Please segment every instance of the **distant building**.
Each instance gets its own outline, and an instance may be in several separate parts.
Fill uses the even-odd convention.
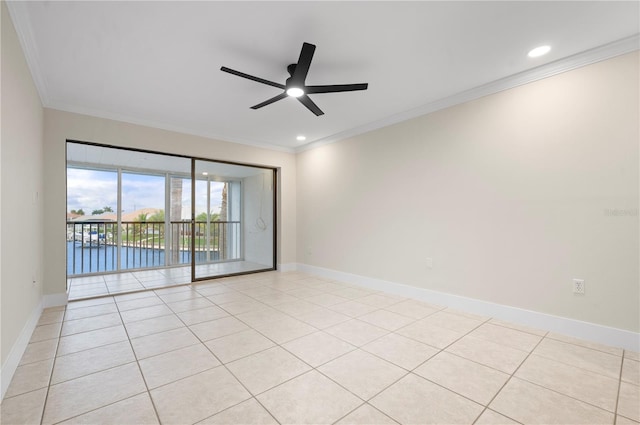
[[[113,222],[117,221],[117,214],[112,212],[95,215],[80,215],[72,213],[67,213],[67,221],[78,222]],[[161,209],[153,208],[143,208],[130,212],[121,214],[121,218],[122,222],[134,222],[142,214],[146,214],[147,217],[150,217],[162,210]]]
[[[67,221],[70,221],[78,218],[79,217],[83,217],[82,215],[74,213],[69,213],[68,211],[66,214]]]

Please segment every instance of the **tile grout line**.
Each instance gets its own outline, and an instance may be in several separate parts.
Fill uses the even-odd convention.
[[[613,413],[614,417],[614,423],[615,425],[618,408],[618,403],[620,396],[620,388],[622,384],[622,370],[624,359],[621,355],[620,372],[618,379],[618,388],[617,390],[615,406],[613,411],[604,408],[587,401],[545,386],[536,382],[531,381],[525,378],[515,377],[519,379],[541,388],[571,399],[610,413]],[[536,354],[532,350],[531,355],[539,356],[547,360],[555,361],[564,365],[572,367],[607,379],[616,380],[616,378],[612,378],[594,371],[575,366],[547,357]],[[583,348],[590,349],[577,344],[565,343]],[[612,355],[603,351],[599,351],[602,353]],[[550,339],[554,338],[549,337]]]
[[[122,342],[126,341],[123,338],[123,340],[111,342],[104,344],[98,345],[72,352],[68,353],[62,354],[58,357],[62,357],[75,354],[78,353],[87,351],[92,349],[99,348],[111,345]],[[114,326],[109,326],[107,327],[89,331],[83,332],[78,333],[60,337],[62,338],[66,338],[79,335],[90,332],[103,330],[113,328],[120,326],[121,325],[112,325]]]
[[[484,412],[487,408],[488,404],[484,405],[481,403],[455,391],[440,384],[422,376],[416,373],[415,374],[415,370],[427,363],[432,359],[439,354],[444,352],[448,348],[465,337],[468,336],[474,331],[492,319],[489,317],[473,328],[468,331],[458,338],[449,344],[442,348],[433,347],[440,350],[432,356],[425,360],[409,371],[407,375],[412,374],[419,378],[423,379],[443,389],[466,399],[473,403],[483,407],[483,409],[473,423],[475,423],[477,420]],[[438,312],[444,310],[439,310],[424,317],[426,318]],[[475,362],[474,363],[482,365],[482,364]],[[376,395],[380,394],[382,391],[376,394]],[[464,359],[469,360],[463,357],[460,357]],[[390,386],[384,389],[387,390]]]
[[[509,372],[506,372],[503,370],[498,369],[494,367],[480,362],[473,359],[470,359],[459,354],[452,352],[446,351],[446,353],[456,357],[490,369],[493,371],[499,372],[506,375],[509,375]],[[466,334],[468,335],[464,335],[479,339],[484,342],[488,342],[503,346],[503,344],[499,344],[493,341],[488,340],[475,337],[475,336]],[[527,353],[527,351],[513,348],[511,347],[506,347],[519,351],[523,353]],[[450,344],[451,345],[455,344],[456,340],[454,343]],[[445,351],[446,349],[441,350]],[[427,362],[429,359],[428,360],[424,362]]]
[[[117,303],[114,299],[118,313],[128,341],[140,374],[146,389],[147,396],[148,396],[159,424],[162,423],[159,416],[155,402],[151,396],[150,389],[139,362],[139,360],[132,343],[129,334]],[[126,399],[131,398],[130,396]]]
[[[554,341],[579,347],[585,349],[598,352],[602,354],[605,354],[616,357],[622,357],[624,353],[625,349],[618,347],[611,347],[619,349],[623,353],[619,354],[613,354],[613,353],[597,347],[597,343],[592,343],[589,341],[585,341],[590,345],[585,345],[578,342],[573,342],[561,339],[561,337],[565,335],[560,335],[560,338],[556,336],[552,335],[552,331],[547,331],[544,337]],[[593,345],[596,344],[596,346]]]
[[[555,339],[546,335],[538,335],[507,327],[503,327],[503,328],[523,333],[540,338],[540,340],[533,349],[537,348],[537,345],[547,338],[554,341],[583,349],[594,351],[614,357],[621,357],[610,353],[576,344]],[[577,366],[537,353],[535,354],[545,359],[555,361],[564,365],[568,366],[609,379],[616,379],[600,372],[589,369],[587,369]],[[462,356],[451,352],[449,353],[456,356],[503,373],[508,373],[499,369]],[[485,338],[474,336],[476,338],[486,342],[490,342],[496,344],[505,345]],[[408,336],[400,335],[402,336],[427,345],[431,347],[439,348]],[[532,350],[531,352],[522,349],[506,346],[506,347],[526,353],[534,354]],[[483,322],[483,324],[490,324],[491,317],[488,321]],[[500,326],[499,324],[494,326]],[[443,329],[449,329],[448,327]],[[426,318],[431,315],[424,317]]]
[[[306,365],[311,368],[311,369],[304,372],[279,383],[272,387],[268,388],[260,393],[253,396],[268,413],[273,416],[273,414],[257,399],[257,395],[260,395],[265,393],[276,388],[289,382],[312,371],[315,371],[336,384],[337,385],[357,398],[364,402],[358,406],[355,410],[363,405],[368,404],[368,402],[361,397],[342,385],[341,383],[337,382],[330,377],[321,372],[318,368],[328,363],[346,355],[353,352],[361,348],[350,343],[349,344],[354,346],[354,349],[342,354],[341,355],[322,364],[316,367],[312,366],[302,359],[295,354],[286,349],[283,345],[278,343],[270,338],[248,323],[243,321],[235,315],[228,312],[233,317],[243,323],[251,329],[264,337],[268,339],[275,344],[275,346],[267,348],[251,354],[249,354],[238,359],[235,359],[228,363],[231,363],[271,349],[277,347],[285,351]],[[317,332],[321,332],[339,339],[343,341],[342,339],[327,333],[322,329],[318,329],[313,326],[309,325],[317,331],[309,333],[285,342],[283,344],[296,340]],[[387,335],[392,332],[387,331],[385,334],[371,341],[367,342],[368,343],[383,337]],[[281,312],[296,320],[301,321],[285,312]],[[259,302],[260,301],[250,296],[245,294],[240,291],[236,291],[242,293],[243,295],[248,296]],[[240,380],[229,370],[230,373],[244,386]],[[267,306],[280,312],[280,310],[277,310],[277,307],[267,305]],[[351,320],[358,320],[354,317],[351,317],[347,322]],[[324,308],[329,309],[329,307],[324,306],[320,306],[320,308]],[[381,308],[377,308],[375,311],[381,310]],[[407,375],[405,374],[397,380]],[[302,301],[304,299],[298,298]],[[277,320],[273,322],[279,322]],[[237,313],[240,314],[245,314],[243,313]],[[370,399],[376,396],[375,395],[372,397]],[[350,413],[352,412],[348,412],[347,415]],[[368,312],[364,314],[369,314]],[[222,364],[226,366],[223,362]],[[249,391],[250,395],[252,393]],[[224,308],[218,305],[219,307]],[[381,359],[385,361],[387,360]]]
[[[360,407],[365,404],[368,404],[368,400],[371,400],[379,394],[387,389],[411,373],[412,372],[407,370],[386,360],[381,358],[380,359],[402,369],[405,373],[397,379],[372,396],[367,399],[363,399],[360,395],[354,393],[349,389],[343,386],[343,384],[339,383],[329,376],[328,376],[318,369],[320,367],[330,362],[338,359],[358,350],[361,350],[366,353],[368,351],[362,349],[362,346],[375,341],[384,337],[392,333],[395,333],[395,331],[389,331],[385,329],[376,326],[360,320],[357,318],[377,311],[384,310],[384,308],[376,307],[376,310],[371,311],[358,316],[352,317],[347,321],[342,323],[346,323],[352,320],[358,320],[358,321],[375,327],[386,331],[385,334],[373,339],[374,340],[369,341],[361,346],[355,346],[356,348],[346,353],[344,353],[335,358],[328,361],[316,367],[310,365],[305,361],[297,356],[293,353],[292,353],[284,347],[272,340],[277,346],[291,354],[307,365],[312,368],[312,369],[301,374],[291,378],[276,385],[264,391],[260,394],[264,393],[284,384],[298,377],[308,373],[312,370],[314,370],[337,385],[353,395],[364,402],[355,409]],[[350,342],[336,336],[332,335],[328,333],[324,330],[317,330],[319,331],[339,339],[352,345]],[[407,326],[423,319],[414,319],[412,323],[405,325]],[[244,322],[248,326],[249,326],[257,332],[262,334],[260,331],[254,328],[250,325]],[[431,315],[436,313],[442,310],[437,310],[424,317],[427,317]],[[404,300],[401,300],[396,303],[388,305],[390,306],[401,302]],[[376,356],[374,357],[380,358],[371,352],[370,354]],[[290,341],[298,339],[297,337]],[[329,309],[331,307],[323,307]],[[269,339],[266,335],[262,335]],[[249,355],[244,358],[251,356]],[[354,301],[353,299],[349,301]],[[333,326],[338,326],[338,324]],[[304,337],[304,335],[299,338]],[[392,418],[394,421],[396,419]],[[287,341],[285,342],[291,342]],[[261,351],[267,351],[266,350]]]
[[[137,293],[144,292],[151,292],[160,289],[170,288],[185,287],[192,284],[190,283],[185,283],[177,284],[173,283],[170,285],[164,286],[157,286],[145,287],[141,282],[140,284],[144,288],[132,291],[126,291],[109,292],[107,288],[107,293],[101,294],[96,294],[90,295],[86,297],[70,299],[71,302],[78,301],[83,301],[111,297],[119,295],[124,295]]]
[[[615,416],[616,412],[601,407],[593,404],[589,402],[561,392],[557,390],[550,388],[538,383],[529,380],[524,378],[518,377],[514,377],[520,380],[524,381],[530,384],[543,389],[554,393],[567,398],[571,399],[580,403],[585,404],[605,412],[611,413]]]
[[[68,418],[63,419],[60,421],[54,423],[51,425],[61,424],[72,419],[73,419],[77,418],[86,414],[95,412],[103,408],[107,407],[112,406],[118,403],[140,395],[145,394],[144,390],[143,392],[133,395],[124,399],[114,401],[109,403],[102,406],[97,407],[87,411]],[[108,369],[105,370],[107,370],[114,369],[112,368]],[[129,362],[131,363],[126,363],[129,364],[134,362]]]
[[[65,383],[70,382],[77,379],[82,378],[96,374],[102,372],[110,370],[117,368],[121,366],[127,365],[136,362],[133,360],[128,362],[120,364],[121,365],[112,366],[99,370],[100,371],[91,372],[58,382],[52,385],[57,385]],[[114,342],[116,343],[104,345],[96,348],[100,348],[107,347],[110,345],[121,344],[127,342],[123,340],[124,341]],[[57,357],[65,357],[66,355],[62,356]],[[82,351],[88,351],[87,349]],[[71,353],[74,354],[76,353]]]
[[[402,424],[401,423],[384,412],[374,406],[367,401],[365,401],[365,402],[355,408],[333,422],[332,425],[336,425],[339,422],[343,420],[351,414],[355,412],[357,410],[365,406],[367,406],[373,409],[391,420],[398,425]]]
[[[103,371],[110,370],[123,365],[133,363],[133,361],[119,365],[106,368],[99,371],[88,373],[54,383],[52,383],[52,378],[56,363],[58,358],[69,356],[98,348],[108,347],[109,346],[123,343],[126,341],[124,340],[114,342],[90,348],[67,354],[57,355],[58,349],[56,346],[55,356],[48,359],[39,360],[32,362],[19,365],[21,366],[25,366],[49,360],[52,360],[52,369],[49,381],[47,387],[54,386],[80,378],[92,375]],[[44,389],[45,387],[38,388],[6,398],[8,399]],[[55,340],[57,345],[58,346],[60,342],[61,337],[55,337],[36,342],[43,342]],[[62,324],[65,322],[56,322]],[[116,325],[112,327],[119,326]]]
[[[40,419],[40,424],[42,425],[44,421],[45,412],[46,410],[48,399],[52,384],[52,379],[56,364],[57,358],[57,354],[60,346],[62,329],[64,328],[64,320],[66,316],[67,312],[66,305],[62,317],[62,323],[57,340],[56,348],[54,354],[53,362],[46,391],[44,402],[42,407],[42,411]]]
[[[442,348],[430,345],[416,339],[400,334],[397,334],[404,337],[421,343],[439,350],[439,351],[432,356],[422,362],[412,369],[410,371],[411,373],[434,357],[447,349],[459,341],[463,338],[470,335],[471,333],[490,320],[489,318],[479,324],[468,331],[461,336]],[[417,321],[423,320],[437,313],[437,311],[426,316],[422,319],[420,319]],[[442,329],[450,330],[455,332],[454,330],[446,328]],[[443,327],[436,325],[432,325],[441,328]]]
[[[414,370],[421,366],[453,344],[468,335],[483,324],[490,320],[492,318],[489,318],[482,322],[448,345],[441,349],[433,347],[441,351],[439,351],[422,362],[412,369],[408,370],[392,362],[391,362],[365,350],[363,351],[372,355],[401,369],[406,372],[397,379],[367,399],[363,403],[375,408],[375,406],[368,403],[373,399],[407,376],[412,374],[421,379],[423,379],[459,396],[464,398],[476,404],[482,405],[474,400],[471,399],[450,389],[443,386],[436,382],[434,382],[414,373]],[[426,318],[439,312],[445,309],[435,311],[420,319],[417,319],[413,322],[402,327],[395,331],[391,331],[388,333],[371,341],[366,344],[351,351],[352,352],[362,348],[363,346],[389,335],[394,334],[401,336],[404,336],[400,334],[396,334],[396,331],[401,329]],[[340,386],[351,392],[341,384],[318,370],[318,372],[322,374]],[[386,413],[381,411],[382,413],[399,423],[400,422]],[[425,344],[420,341],[407,337],[407,338]],[[337,358],[347,355],[349,353],[345,353]],[[342,419],[352,412],[350,412],[341,418]],[[334,359],[324,363],[326,364],[336,359]],[[362,399],[361,397],[354,393],[353,394]],[[384,309],[382,308],[378,310]]]
[[[132,293],[147,291],[168,287],[182,286],[185,285],[192,284],[192,282],[182,283],[172,283],[171,285],[153,286],[147,287],[136,275],[136,273],[150,271],[155,271],[155,269],[141,270],[135,271],[135,268],[134,271],[129,271],[122,273],[107,273],[94,276],[96,277],[100,277],[105,285],[106,293],[102,294],[92,294],[85,297],[75,298],[69,301],[79,301],[99,298],[117,295]],[[131,274],[132,279],[131,280],[142,286],[142,289],[131,291],[124,290],[122,291],[110,292],[109,285],[104,277],[106,275],[110,275],[112,274]],[[175,269],[165,267],[158,271],[162,277],[170,281],[176,279],[176,277],[165,275],[161,270]],[[68,286],[70,289],[73,285],[73,279],[83,279],[83,277],[78,278],[72,278],[68,279]],[[81,286],[84,284],[77,284],[76,286]],[[118,279],[111,281],[112,282],[118,281]],[[181,267],[175,267],[176,270]],[[87,284],[94,284],[92,282]],[[155,280],[149,280],[150,282]]]
[[[184,321],[182,318],[181,318],[174,312],[173,314],[182,322],[189,331],[199,342],[204,348],[208,350],[211,354],[220,364],[220,366],[224,367],[227,372],[244,388],[251,397],[247,399],[241,401],[220,411],[215,413],[212,415],[198,420],[198,422],[206,419],[216,415],[223,411],[236,406],[252,398],[256,400],[273,418],[279,425],[280,423],[266,407],[262,405],[258,399],[253,394],[232,372],[226,365],[226,364],[222,362],[220,358],[213,353],[209,347],[196,335]],[[170,382],[172,383],[187,378],[186,377]],[[161,299],[169,309],[171,309],[163,299]],[[196,374],[190,376],[194,376],[203,372],[199,372]],[[211,303],[213,304],[219,307],[216,303]],[[208,369],[210,370],[215,368],[219,366],[215,366],[214,368]],[[159,416],[158,417],[159,421],[161,423]],[[195,293],[198,291],[194,289]],[[203,295],[197,293],[201,296]],[[171,384],[168,383],[164,385]],[[151,400],[153,400],[150,395]],[[155,409],[155,403],[154,406]]]
[[[619,374],[618,385],[615,404],[614,413],[614,419],[613,424],[615,425],[617,424],[618,410],[619,401],[622,384],[622,375],[624,367],[624,362],[625,358],[626,350],[623,350],[622,361],[621,361]]]
[[[520,368],[526,361],[530,357],[533,352],[540,344],[544,340],[543,336],[538,342],[531,350],[514,371],[512,372],[504,383],[496,393],[486,405],[481,413],[478,417],[474,422],[474,425],[482,415],[488,409],[491,404],[502,391],[511,380]],[[510,419],[514,420],[514,419],[496,410],[494,411]],[[515,421],[519,423],[521,421]]]
[[[587,369],[582,367],[567,363],[561,360],[556,359],[542,354],[537,353],[536,355],[544,358],[550,360],[555,361],[564,365],[585,371],[597,375],[601,377],[612,379],[617,379],[610,376],[595,370]],[[542,339],[549,339],[556,342],[586,350],[595,351],[601,354],[604,354],[616,358],[621,358],[621,360],[623,355],[619,356],[594,349],[580,345],[572,343],[561,341],[546,336]]]
[[[344,419],[351,414],[355,412],[355,411],[368,404],[366,401],[364,401],[351,410],[347,412],[347,413],[340,417],[336,420],[330,423],[333,425],[337,424],[339,422]]]
[[[107,325],[105,326],[92,329],[82,330],[67,334],[63,335],[61,335],[61,339],[63,337],[70,337],[75,335],[79,335],[85,333],[106,329],[112,327],[117,326],[119,325]],[[69,322],[73,322],[77,320],[94,319],[91,317],[85,317],[87,318],[78,319],[69,321]],[[108,316],[106,315],[117,314],[115,313],[107,313],[109,314],[101,315],[102,316]],[[100,316],[96,316],[96,317],[100,317]]]
[[[55,423],[60,423],[89,413],[94,412],[105,407],[110,406],[133,397],[135,397],[141,394],[145,394],[142,392],[132,396],[106,404],[68,418],[65,418],[60,421]],[[136,362],[137,364],[137,360],[135,354],[132,347],[132,352],[134,355],[134,360],[123,364],[114,366],[94,372],[89,373],[72,378],[58,383],[59,384],[95,374],[113,369]],[[97,348],[105,347],[110,345],[119,344],[125,342],[124,340],[115,342],[71,353],[60,356],[61,357],[67,356]],[[119,310],[117,311],[121,321],[121,323],[126,333],[126,329],[119,314]],[[92,316],[91,318],[99,317],[100,315],[96,316]],[[131,341],[129,339],[127,333],[127,341]],[[119,326],[120,325],[115,325],[111,327]],[[145,384],[146,387],[146,381]]]
[[[545,330],[543,335],[541,335],[533,331],[527,330],[525,330],[520,326],[514,323],[517,327],[513,327],[509,326],[504,322],[500,321],[500,319],[497,319],[493,317],[489,320],[489,322],[487,323],[497,326],[515,331],[517,331],[529,334],[535,336],[543,338],[550,332]]]
[[[368,404],[368,401],[371,400],[381,393],[386,390],[397,382],[413,372],[417,368],[436,355],[443,351],[451,345],[466,336],[474,330],[491,320],[490,317],[486,319],[470,330],[466,333],[442,349],[437,353],[432,356],[428,359],[421,363],[412,370],[408,371],[404,368],[378,356],[373,353],[371,353],[361,348],[365,345],[375,341],[396,332],[398,330],[415,323],[439,312],[446,310],[446,308],[443,308],[432,312],[426,316],[420,319],[410,318],[414,321],[400,328],[395,331],[390,331],[386,329],[380,328],[381,329],[386,331],[387,333],[371,340],[361,346],[355,346],[355,349],[343,354],[320,365],[316,367],[310,365],[305,361],[294,354],[281,345],[272,340],[249,324],[245,322],[244,323],[252,329],[265,337],[273,342],[279,347],[291,354],[298,359],[312,368],[312,369],[294,377],[280,383],[264,391],[259,394],[262,394],[286,383],[298,377],[308,373],[312,370],[316,370],[320,374],[355,396],[364,402],[353,410],[355,410],[363,405]],[[404,374],[368,399],[364,399],[347,388],[340,383],[336,381],[332,378],[323,373],[318,368],[330,362],[338,359],[358,350],[361,350],[366,353],[370,354],[401,369],[406,372]],[[376,309],[372,311],[354,317],[350,317],[350,319],[341,323],[345,323],[351,320],[357,320],[361,322],[378,328],[380,327],[360,320],[357,318],[378,311],[382,310],[387,311],[385,307],[376,307]],[[437,383],[433,383],[436,385],[446,390],[465,398],[466,399],[478,404],[476,401],[472,400],[465,396],[445,387],[444,387]],[[325,329],[318,329],[318,331],[337,338],[350,344],[353,345],[348,341],[343,340],[343,339],[327,333]],[[386,307],[392,306],[401,302],[406,301],[406,299],[402,299],[394,303],[389,305]],[[310,334],[307,334],[286,342],[287,343],[306,336]],[[331,310],[330,306],[320,306],[321,308],[325,308]],[[259,351],[260,352],[265,351],[275,347],[269,347],[269,348]],[[241,358],[245,358],[258,353],[258,352],[243,357]],[[357,302],[357,298],[345,302],[353,301]],[[276,307],[268,306],[277,310],[277,305]],[[242,294],[253,298],[249,295],[242,293]],[[423,344],[425,344],[420,341],[414,340]],[[426,379],[422,377],[418,375],[419,378]],[[242,321],[242,320],[236,317],[236,319]],[[293,317],[295,320],[300,320],[294,317]],[[346,416],[352,412],[348,412]],[[454,312],[449,314],[455,314]],[[386,417],[388,415],[385,413]],[[391,418],[395,421],[397,420]],[[336,326],[340,324],[334,325]],[[397,334],[401,336],[403,335]],[[235,361],[240,359],[236,359]]]
[[[465,337],[468,336],[474,331],[483,325],[489,322],[493,318],[489,317],[468,331],[458,338],[442,348],[436,347],[410,337],[407,337],[401,334],[396,334],[398,335],[426,345],[434,348],[440,350],[422,362],[409,371],[403,378],[409,374],[415,375],[442,388],[466,399],[474,403],[484,407],[484,408],[477,420],[487,408],[488,404],[484,406],[480,403],[464,395],[420,375],[415,373],[415,370],[427,363],[436,356]],[[413,322],[414,323],[420,321],[445,310],[446,308],[432,312],[424,317]],[[451,354],[485,367],[491,367],[460,356],[458,356],[454,353],[449,353]],[[370,398],[372,399],[391,386],[392,384]],[[431,325],[441,328],[441,326],[435,325]],[[404,327],[410,326],[412,324],[409,324]],[[447,328],[442,328],[445,329],[455,331]],[[498,369],[490,368],[496,370]],[[503,371],[498,371],[503,373]]]

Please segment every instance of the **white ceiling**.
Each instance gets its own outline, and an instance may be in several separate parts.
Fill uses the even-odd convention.
[[[513,85],[563,70],[563,60],[573,66],[638,48],[640,2],[542,2],[366,2],[114,2],[108,1],[44,2],[7,2],[44,105],[43,106],[185,132],[224,140],[293,151],[303,149],[304,145],[332,141],[499,89],[493,82],[508,81]],[[297,61],[303,41],[317,46],[306,84],[370,83],[367,91],[310,96],[326,114],[318,118],[291,97],[256,111],[249,107],[278,94],[280,90],[219,71],[222,65],[282,84],[288,76],[286,66]],[[552,51],[542,58],[530,59],[526,52],[542,43],[552,45]],[[298,134],[306,134],[306,142],[295,141]],[[592,49],[614,42],[613,48]]]

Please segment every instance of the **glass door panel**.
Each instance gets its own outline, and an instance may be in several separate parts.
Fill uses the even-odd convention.
[[[123,170],[121,174],[121,202],[120,206],[121,218],[121,244],[120,269],[139,269],[161,267],[165,265],[164,254],[162,249],[164,228],[165,180],[163,175],[138,172]]]
[[[192,204],[194,209],[193,226],[194,259],[193,263],[195,279],[203,279],[217,276],[256,271],[275,269],[274,254],[274,238],[273,211],[274,201],[273,169],[243,166],[203,160],[194,160],[194,199]]]

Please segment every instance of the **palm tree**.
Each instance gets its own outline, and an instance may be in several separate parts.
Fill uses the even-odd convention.
[[[165,215],[164,210],[160,209],[155,213],[147,218],[147,221],[154,222],[164,222],[165,220]]]
[[[134,220],[134,221],[139,222],[146,222],[148,217],[148,213],[140,213]]]
[[[183,182],[182,178],[176,177],[171,177],[170,182],[170,213],[169,217],[170,221],[181,221],[182,209],[182,186]],[[179,245],[180,237],[180,225],[175,226],[171,224],[171,237],[172,242],[171,253],[171,264],[178,264],[180,259]]]
[[[142,235],[147,232],[143,232],[143,227],[142,223],[147,223],[148,213],[141,213],[133,220],[137,223],[134,223],[134,231],[133,229],[134,237],[135,238],[136,234],[139,238],[139,242],[141,246],[142,243]]]
[[[221,205],[219,217],[219,221],[223,222],[220,227],[219,242],[218,240],[219,258],[221,260],[226,259],[226,241],[227,229],[228,223],[226,223],[227,219],[227,193],[228,185],[225,181],[223,188],[222,193]]]
[[[165,215],[164,210],[160,209],[153,214],[147,217],[147,222],[151,222],[151,230],[153,234],[153,243],[155,247],[155,238],[158,238],[158,247],[165,236],[165,230],[164,232],[165,224]]]

